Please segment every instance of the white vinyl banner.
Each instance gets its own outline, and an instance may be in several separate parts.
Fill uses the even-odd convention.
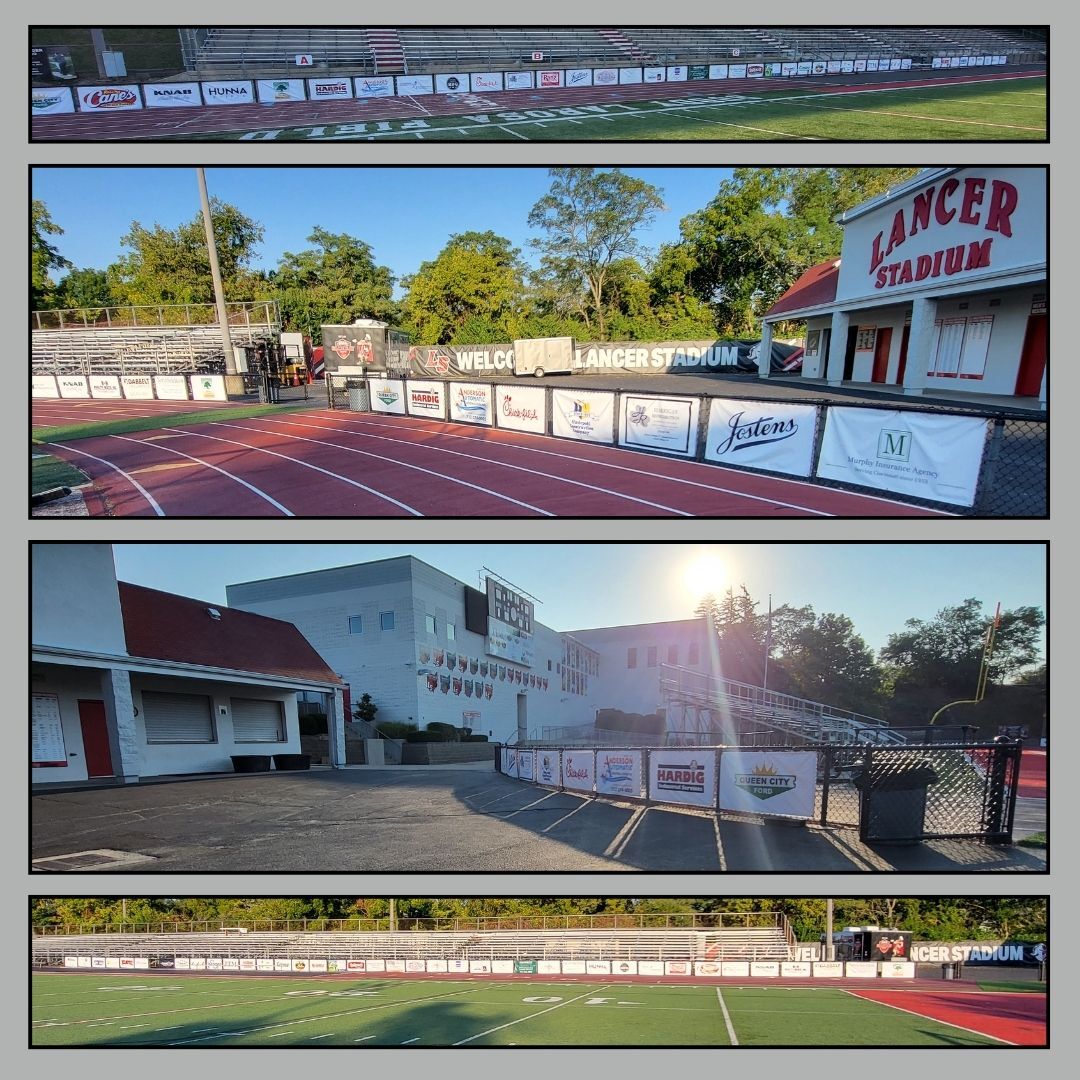
[[[696,748],[688,748],[684,750],[653,750],[649,756],[649,772],[648,795],[651,800],[701,806],[715,806],[715,795],[716,757],[715,752]]]
[[[385,971],[388,973],[404,973],[406,969],[406,964],[404,959],[387,959],[385,962]]]
[[[371,409],[375,412],[406,415],[404,380],[391,380],[369,379],[368,384]]]
[[[809,962],[799,961],[782,961],[780,965],[782,977],[787,977],[806,978],[812,975],[813,964]]]
[[[880,964],[880,973],[882,978],[915,978],[915,973],[916,965],[910,962],[892,961],[885,961]]]
[[[261,958],[256,958],[256,970],[263,972],[272,972],[274,969],[274,958]]]
[[[275,972],[287,972],[292,970],[292,962],[287,958],[274,958],[273,964]]]
[[[112,112],[141,110],[143,106],[138,85],[115,86],[79,86],[77,92],[80,112]]]
[[[535,777],[535,753],[531,750],[525,750],[519,749],[517,752],[517,774],[519,779],[532,781]]]
[[[258,80],[256,84],[259,103],[271,104],[302,101],[306,100],[304,79],[273,79],[271,80]]]
[[[619,68],[619,85],[639,84],[643,82],[642,72],[642,68]]]
[[[666,79],[669,82],[684,82],[688,80],[688,69],[684,66],[667,66]]]
[[[696,456],[698,441],[698,421],[700,405],[699,399],[685,399],[622,394],[620,398],[619,427],[619,440],[621,445],[656,450],[687,457]]]
[[[988,424],[985,418],[848,407],[828,407],[817,471],[817,476],[962,506],[973,505]]]
[[[723,809],[765,815],[810,818],[814,816],[817,770],[817,754],[813,752],[725,751],[721,754],[720,768],[719,807]]]
[[[575,69],[567,69],[564,74],[564,82],[567,87],[591,86],[593,82],[593,73],[591,68],[577,68]]]
[[[222,970],[234,971],[238,971],[240,967],[239,958],[231,957],[222,958]]]
[[[537,965],[537,973],[549,975],[561,973],[561,962],[557,960],[538,960]]]
[[[609,444],[613,442],[613,417],[615,394],[597,391],[571,391],[555,388],[552,392],[552,431],[555,436]]]
[[[594,751],[568,750],[564,749],[562,755],[562,784],[564,788],[591,792],[594,786],[595,768]]]
[[[495,409],[496,423],[499,427],[542,434],[546,432],[547,422],[546,393],[542,388],[514,386],[495,387],[496,402]]]
[[[59,390],[60,398],[86,398],[90,397],[87,379],[83,376],[72,376],[62,375],[57,377],[57,383]]]
[[[746,77],[747,73],[747,64],[731,64],[728,69],[728,79],[742,79]]]
[[[586,974],[594,975],[607,975],[611,973],[610,961],[600,960],[586,960]]]
[[[228,400],[225,384],[225,377],[221,375],[190,375],[191,394],[192,400],[217,401],[224,401]]]
[[[143,84],[142,88],[146,108],[200,107],[203,103],[198,83],[181,83],[159,83]]]
[[[472,92],[481,92],[502,91],[503,87],[503,76],[501,72],[475,72],[470,74],[470,88]]]
[[[349,77],[335,79],[323,78],[313,78],[308,80],[308,98],[313,101],[347,99],[351,99],[353,95],[352,90],[352,82]]]
[[[638,750],[596,750],[596,791],[599,793],[640,798],[642,794],[642,752]]]
[[[490,962],[491,966],[491,972],[495,974],[513,974],[515,969],[514,960],[499,960],[497,959]]]
[[[726,79],[728,75],[728,65],[724,64],[713,64],[709,66],[709,80]]]
[[[559,70],[541,70],[537,72],[536,83],[537,88],[555,88],[564,86],[563,71]]]
[[[441,420],[446,418],[446,384],[439,382],[417,381],[410,380],[405,383],[407,410],[410,415],[418,415]]]
[[[684,976],[693,974],[693,965],[691,961],[664,961],[665,975],[671,975]]]
[[[526,72],[506,72],[504,76],[506,90],[525,89],[531,89],[534,85],[534,75],[532,71]]]
[[[638,975],[660,976],[664,974],[664,962],[660,961],[638,961]]]
[[[843,972],[844,966],[842,962],[830,961],[826,962],[813,962],[813,978],[839,978],[843,976]]]
[[[517,752],[515,749],[503,746],[502,749],[502,766],[501,770],[504,775],[515,777],[517,776]]]
[[[845,976],[851,978],[876,978],[878,973],[878,967],[877,962],[869,961],[864,961],[856,962],[852,961],[845,964]]]
[[[611,973],[619,975],[633,975],[638,973],[636,961],[617,960],[611,962]]]
[[[447,962],[444,958],[443,960],[430,960],[426,961],[426,970],[431,973],[446,973],[448,969]]]
[[[33,116],[60,114],[67,114],[76,112],[71,87],[59,87],[33,88],[31,92],[31,112]]]
[[[253,84],[248,80],[209,81],[201,84],[204,104],[211,105],[250,104],[255,102]]]
[[[536,755],[536,779],[538,783],[550,786],[559,786],[561,782],[560,761],[559,751],[555,749],[548,750],[537,750]]]
[[[153,399],[154,393],[152,377],[147,375],[141,376],[121,376],[120,380],[124,397],[128,399]]]
[[[369,77],[358,77],[354,79],[354,96],[359,99],[395,96],[394,80],[393,76],[371,76]]]
[[[658,67],[648,66],[643,69],[643,81],[646,83],[657,83],[664,82],[666,77],[666,71],[665,67]]]
[[[411,75],[409,76],[397,76],[396,83],[398,96],[424,96],[433,94],[435,90],[434,77],[430,75]]]
[[[452,73],[450,74],[436,74],[435,79],[435,89],[438,94],[454,94],[467,92],[469,85],[469,75],[465,73]]]
[[[568,960],[562,960],[562,974],[586,974],[586,961]]]
[[[89,380],[90,395],[95,398],[110,399],[120,399],[122,395],[119,377],[107,375],[90,375]]]
[[[742,467],[756,468],[805,477],[811,474],[817,410],[815,406],[710,398],[705,460]]]
[[[188,400],[188,389],[187,379],[182,375],[169,375],[165,376],[153,376],[156,395],[159,399],[168,400]]]
[[[760,977],[779,977],[780,973],[780,966],[779,962],[762,961],[752,961],[750,964],[750,976],[755,978]]]
[[[744,978],[749,976],[749,962],[745,961],[723,961],[721,964],[721,972],[723,976],[727,977],[731,976]]]
[[[719,962],[713,961],[703,961],[699,962],[695,962],[694,969],[695,975],[705,977],[720,977],[722,974],[722,966]]]
[[[421,959],[406,959],[406,973],[426,973],[427,969],[425,960]]]
[[[606,86],[616,85],[619,81],[619,70],[616,68],[600,68],[598,69],[593,69],[593,85]]]
[[[493,422],[492,401],[492,388],[489,384],[469,383],[451,383],[449,389],[450,420],[491,426]]]
[[[55,398],[59,396],[59,392],[57,386],[55,377],[51,375],[34,375],[32,378],[32,398]]]
[[[382,972],[386,970],[386,961],[380,958],[374,958],[366,960],[366,970],[368,973],[377,972]]]

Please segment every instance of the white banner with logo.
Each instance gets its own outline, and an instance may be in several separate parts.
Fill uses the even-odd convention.
[[[843,976],[844,963],[833,961],[819,962],[813,962],[813,978],[839,978]]]
[[[595,774],[594,752],[590,750],[574,750],[564,749],[562,753],[562,784],[564,788],[591,792],[594,786]]]
[[[152,376],[125,376],[119,377],[124,397],[128,399],[153,399],[154,395]]]
[[[650,800],[700,806],[715,806],[715,783],[716,769],[715,752],[696,748],[688,748],[684,750],[653,750],[649,756],[649,771],[648,794]]]
[[[256,958],[256,971],[271,972],[274,970],[274,958]]]
[[[430,973],[446,973],[448,970],[447,960],[426,960],[426,971]]]
[[[70,114],[76,111],[71,88],[63,86],[55,87],[33,88],[31,92],[31,111],[32,115]]]
[[[365,76],[354,78],[354,96],[359,99],[395,96],[394,76]]]
[[[604,86],[616,85],[619,81],[619,69],[615,68],[599,68],[592,71],[593,85]]]
[[[517,775],[519,779],[531,781],[534,780],[534,774],[535,754],[533,750],[529,750],[517,749]]]
[[[255,102],[254,90],[252,82],[245,80],[206,81],[201,84],[204,104],[211,105],[250,104]]]
[[[224,375],[191,375],[190,379],[192,399],[208,401],[227,401],[227,396]]]
[[[726,79],[728,76],[728,64],[713,64],[709,66],[709,80]]]
[[[504,775],[515,777],[517,776],[517,751],[512,748],[503,746],[502,749],[502,765],[501,770]]]
[[[399,380],[368,379],[368,383],[371,409],[375,412],[403,415],[406,413],[405,398],[405,381]]]
[[[564,82],[567,87],[590,86],[593,84],[593,72],[591,68],[576,68],[574,69],[567,69],[564,74]]]
[[[436,74],[435,79],[435,89],[437,93],[446,94],[462,93],[467,92],[469,85],[469,75],[465,73],[450,73],[448,74]]]
[[[446,384],[439,382],[415,381],[410,380],[405,382],[407,410],[410,415],[418,415],[442,420],[446,418]]]
[[[826,412],[825,428],[817,469],[817,476],[961,506],[973,506],[985,441],[988,420],[978,417],[830,406]]]
[[[619,441],[621,445],[650,449],[686,457],[695,457],[698,445],[698,422],[700,406],[700,399],[657,397],[623,393],[620,397],[619,426]]]
[[[534,88],[534,73],[530,71],[525,72],[509,72],[505,73],[505,90],[528,89]]]
[[[499,72],[472,72],[470,76],[470,88],[472,92],[487,92],[503,90],[503,74]]]
[[[561,962],[557,960],[537,960],[537,974],[561,974]]]
[[[189,400],[187,379],[182,375],[153,376],[156,396],[160,399],[167,400]]]
[[[559,786],[561,780],[559,751],[555,749],[536,751],[536,779],[538,783],[550,786]]]
[[[780,973],[780,966],[779,962],[760,961],[752,961],[750,964],[750,977],[779,977]]]
[[[598,391],[571,391],[557,388],[552,391],[552,432],[557,436],[593,442],[611,444],[614,438],[613,431],[614,393]]]
[[[721,972],[724,977],[740,977],[744,978],[749,976],[749,962],[745,961],[723,961],[721,964]]]
[[[351,79],[347,77],[337,79],[325,78],[313,78],[308,80],[308,98],[313,101],[326,100],[351,99],[353,96]]]
[[[385,962],[385,971],[388,973],[405,973],[405,959],[387,959]]]
[[[55,377],[51,375],[34,375],[32,378],[32,398],[55,398],[59,396]]]
[[[611,749],[613,750],[597,750],[595,760],[596,792],[606,794],[640,798],[642,794],[642,752],[638,750]]]
[[[405,969],[407,973],[426,973],[427,969],[425,960],[421,959],[406,959],[405,964]]]
[[[199,84],[191,82],[187,83],[157,83],[145,84],[142,86],[146,108],[199,107],[203,104]]]
[[[541,70],[537,72],[536,81],[537,88],[555,88],[564,86],[563,77],[563,71],[559,70]]]
[[[838,60],[834,60],[832,61],[828,61],[826,71],[827,74],[837,74],[841,73],[842,67],[842,61]]]
[[[491,972],[495,974],[513,974],[515,969],[515,964],[513,960],[501,960],[497,959],[491,961]]]
[[[490,426],[493,422],[491,385],[475,383],[451,383],[449,392],[450,420]]]
[[[664,974],[678,976],[687,976],[693,974],[693,963],[690,961],[664,961]]]
[[[916,965],[910,962],[894,961],[885,961],[880,963],[880,973],[882,978],[915,978],[915,973]]]
[[[877,962],[867,961],[852,961],[845,964],[845,976],[851,978],[876,978],[878,973],[878,967]]]
[[[666,72],[666,80],[669,82],[683,82],[688,81],[688,69],[684,66],[668,66]]]
[[[586,974],[586,962],[574,960],[562,960],[562,974]]]
[[[634,975],[638,973],[638,962],[634,961],[621,960],[611,961],[611,974],[622,975]]]
[[[765,815],[811,818],[814,814],[817,771],[817,753],[810,752],[722,751],[720,765],[719,807],[723,809]]]
[[[64,398],[86,398],[90,396],[88,384],[86,377],[61,375],[56,377],[59,390],[59,397]]]
[[[602,960],[586,960],[586,974],[595,975],[609,975],[611,972],[610,961]]]
[[[783,961],[780,965],[782,977],[787,977],[806,978],[812,975],[813,964],[809,962],[797,961]]]
[[[665,67],[646,66],[643,70],[643,81],[646,83],[657,83],[664,82],[666,77],[666,71]]]
[[[509,385],[496,387],[495,417],[497,426],[503,428],[545,434],[547,426],[546,392],[542,388]]]
[[[742,79],[746,77],[747,71],[747,64],[731,64],[728,68],[728,79]]]
[[[397,94],[401,96],[424,96],[435,93],[434,77],[430,75],[409,75],[405,76],[398,76],[396,80]]]
[[[811,474],[817,410],[815,406],[710,398],[705,460],[742,467],[757,468],[804,477]]]
[[[272,79],[270,80],[260,80],[256,82],[258,102],[271,104],[302,101],[306,100],[304,79]]]
[[[324,959],[311,959],[310,961],[309,970],[314,973],[327,973],[327,961]]]
[[[619,68],[619,85],[626,85],[639,84],[643,83],[642,68]]]
[[[660,961],[638,961],[638,975],[660,976],[664,974],[664,962]]]
[[[694,974],[701,977],[720,977],[722,974],[722,966],[718,961],[699,961],[694,963]]]
[[[77,92],[80,112],[112,112],[141,110],[143,106],[138,85],[117,85],[113,86],[79,86]]]
[[[95,398],[108,399],[122,399],[122,393],[118,376],[102,375],[90,375],[89,380],[90,395]]]

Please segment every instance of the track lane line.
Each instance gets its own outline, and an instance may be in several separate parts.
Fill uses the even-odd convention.
[[[70,452],[93,460],[117,473],[121,476],[139,492],[155,512],[156,516],[161,517],[167,516],[160,505],[149,492],[133,477],[118,466],[107,460],[98,457],[85,451],[79,450],[64,444],[58,444],[46,443],[45,445]]]

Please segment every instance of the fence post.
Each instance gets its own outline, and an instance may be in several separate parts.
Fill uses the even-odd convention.
[[[825,748],[822,786],[821,791],[821,807],[819,824],[823,826],[827,824],[829,798],[834,751],[832,746]]]
[[[863,813],[864,801],[864,794],[860,789],[859,802],[859,836],[861,841],[866,841],[869,828],[869,815]],[[864,776],[870,777],[873,765],[873,747],[868,743],[864,748]]]
[[[1005,419],[998,417],[993,420],[993,425],[988,445],[985,450],[984,465],[972,513],[985,513],[987,506],[991,501],[997,464],[1000,456],[1004,434]]]

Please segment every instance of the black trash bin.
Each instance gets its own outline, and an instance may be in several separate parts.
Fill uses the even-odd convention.
[[[271,765],[271,755],[233,755],[231,759],[235,773],[249,773],[270,771]]]
[[[854,785],[860,793],[860,837],[866,841],[897,843],[919,843],[925,836],[925,816],[928,788],[939,779],[931,763],[925,759],[898,760],[891,755],[875,756],[870,764],[857,763],[852,775]]]
[[[310,768],[311,758],[311,754],[277,754],[273,755],[274,768],[279,771],[288,770],[306,770]]]

